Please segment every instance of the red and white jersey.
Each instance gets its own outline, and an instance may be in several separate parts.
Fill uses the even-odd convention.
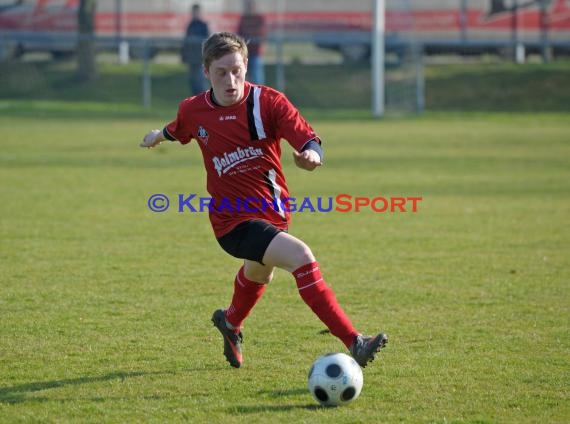
[[[287,229],[291,214],[280,203],[290,197],[280,162],[281,152],[280,139],[285,139],[298,152],[311,139],[318,139],[312,128],[283,94],[269,87],[250,84],[246,81],[243,100],[232,106],[224,107],[216,105],[212,100],[210,91],[184,100],[180,103],[176,119],[165,127],[163,133],[168,138],[187,145],[194,138],[200,146],[207,175],[207,189],[213,200],[209,215],[216,237],[221,237],[242,222],[254,219],[262,219],[282,229]]]

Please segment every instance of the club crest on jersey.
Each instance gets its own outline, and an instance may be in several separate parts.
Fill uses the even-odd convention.
[[[200,126],[197,133],[197,137],[199,141],[206,145],[208,143],[209,135],[208,133],[204,127]]]

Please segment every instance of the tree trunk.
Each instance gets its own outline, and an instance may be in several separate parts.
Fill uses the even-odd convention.
[[[96,48],[94,39],[95,33],[95,16],[97,0],[81,0],[78,12],[78,33],[79,37],[78,50],[78,80],[86,82],[94,81],[97,75],[96,62]]]

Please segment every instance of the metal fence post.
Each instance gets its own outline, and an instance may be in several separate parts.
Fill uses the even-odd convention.
[[[385,0],[374,0],[373,23],[373,30],[371,35],[372,39],[372,82],[372,113],[374,117],[381,117],[384,115],[385,103],[385,68],[385,42],[384,38],[385,26]]]
[[[143,64],[142,87],[142,99],[143,107],[147,110],[151,108],[152,94],[151,70],[150,67],[151,56],[150,51],[150,44],[148,39],[143,39]]]
[[[416,85],[415,83],[416,91],[416,113],[422,113],[425,109],[425,76],[424,69],[423,50],[423,46],[415,46],[414,49],[416,68]]]

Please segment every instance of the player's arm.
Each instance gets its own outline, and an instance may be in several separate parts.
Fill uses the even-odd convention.
[[[144,136],[143,140],[140,144],[139,146],[145,148],[152,148],[156,146],[166,139],[163,133],[163,131],[157,129],[153,129]]]
[[[322,165],[323,151],[320,143],[315,139],[311,139],[303,146],[300,152],[293,151],[293,155],[295,163],[299,168],[304,169],[309,171],[313,171],[317,167]]]

